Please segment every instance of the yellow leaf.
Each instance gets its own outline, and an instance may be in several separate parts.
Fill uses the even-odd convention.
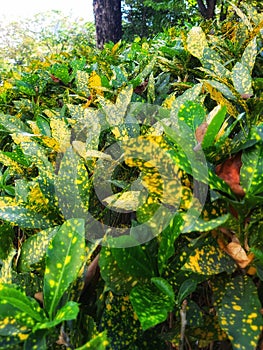
[[[41,132],[38,126],[37,127],[37,123],[33,121],[28,121],[29,126],[30,124],[31,130],[32,130],[34,134],[41,134]]]
[[[104,199],[103,202],[105,202],[108,206],[123,209],[121,210],[132,211],[136,211],[140,204],[139,198],[141,192],[139,191],[127,191],[120,195],[119,194],[115,194]]]
[[[44,144],[48,147],[57,152],[61,151],[60,150],[60,146],[58,142],[53,138],[48,136],[42,136],[41,138]]]
[[[72,144],[74,149],[79,155],[85,159],[92,158],[98,158],[107,160],[112,161],[112,157],[109,155],[99,151],[95,150],[86,150],[86,145],[84,142],[78,141],[73,141]]]
[[[171,109],[172,105],[172,104],[175,100],[176,98],[174,94],[171,94],[173,95],[168,96],[165,100],[162,105],[164,108]]]
[[[103,96],[102,88],[101,83],[101,79],[99,75],[94,71],[93,71],[90,76],[88,84],[88,88],[96,94],[99,95]]]
[[[45,198],[41,190],[40,189],[39,184],[36,184],[31,190],[28,197],[29,205],[30,209],[34,209],[36,211],[40,211],[43,209],[40,209],[47,206],[49,201],[47,200],[49,199]]]
[[[70,143],[71,133],[69,128],[64,119],[57,118],[53,116],[50,120],[50,125],[52,132],[52,136],[57,142],[59,146],[59,150],[60,152],[64,152],[70,147]]]

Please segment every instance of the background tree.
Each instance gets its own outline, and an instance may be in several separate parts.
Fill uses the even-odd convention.
[[[205,19],[212,19],[215,15],[215,9],[217,2],[217,0],[206,0],[205,2],[205,4],[203,0],[197,0],[198,7],[201,14]]]
[[[97,46],[99,48],[103,48],[105,43],[111,41],[115,43],[121,39],[122,35],[122,27],[121,20],[122,22],[121,4],[121,0],[93,0],[93,8],[95,21]]]
[[[192,24],[196,24],[200,18],[197,9],[196,2],[190,3],[182,0],[178,1],[174,0],[165,1],[159,0],[146,0],[142,1],[136,0],[125,0],[123,8],[123,34],[125,39],[131,40],[134,36],[147,37],[152,36],[170,27],[178,25],[182,27],[185,27]]]
[[[203,19],[212,19],[216,17],[221,21],[225,19],[228,11],[231,7],[229,3],[225,0],[141,0],[123,0],[123,30],[124,38],[130,40],[135,36],[146,37],[152,36],[172,26],[188,27],[192,25],[197,25]],[[232,0],[236,5],[240,6],[249,4],[255,7],[258,11],[262,11],[262,1],[258,0],[250,0],[246,1],[238,0]]]

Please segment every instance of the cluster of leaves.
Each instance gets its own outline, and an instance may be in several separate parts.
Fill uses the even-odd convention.
[[[74,349],[160,349],[213,348],[254,349],[260,345],[262,328],[263,238],[262,212],[263,198],[262,165],[263,139],[262,16],[248,7],[243,11],[232,5],[233,9],[239,18],[238,22],[225,22],[220,28],[209,23],[178,35],[174,28],[150,41],[137,39],[130,44],[109,44],[100,52],[91,45],[73,52],[47,56],[44,61],[34,60],[27,65],[3,72],[0,90],[1,161],[0,192],[0,349],[55,349],[61,346]]]
[[[94,32],[95,32],[93,23],[86,23],[83,19],[79,18],[74,19],[64,15],[59,11],[49,11],[37,14],[32,18],[26,18],[11,22],[4,18],[1,18],[0,31],[0,59],[1,65],[10,62],[19,65],[27,65],[32,59],[41,57],[52,54],[59,54],[62,52],[70,52],[83,49],[88,39],[90,44],[95,43]]]

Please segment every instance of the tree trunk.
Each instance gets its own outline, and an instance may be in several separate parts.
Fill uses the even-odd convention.
[[[206,0],[206,6],[203,1],[204,0],[197,0],[199,10],[202,16],[207,19],[211,19],[214,17],[215,13],[215,8],[217,0]]]
[[[115,43],[119,41],[122,35],[121,14],[121,0],[93,0],[93,8],[95,20],[96,31],[96,35],[97,47],[102,49],[105,43],[111,41]]]

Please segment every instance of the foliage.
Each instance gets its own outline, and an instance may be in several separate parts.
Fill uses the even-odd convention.
[[[197,23],[199,19],[195,4],[191,2],[181,1],[162,1],[158,0],[152,1],[153,0],[135,1],[125,0],[123,7],[123,35],[124,39],[132,40],[134,36],[145,37],[153,36],[164,30],[174,26],[186,27]]]
[[[92,44],[46,56],[44,60],[34,59],[24,66],[13,66],[11,70],[2,70],[2,85],[0,90],[1,162],[0,191],[0,349],[57,349],[62,347],[80,349],[219,349],[227,345],[233,349],[253,349],[262,346],[263,263],[262,196],[262,142],[263,129],[262,120],[262,15],[248,7],[244,12],[232,5],[239,20],[216,24],[206,23],[181,33],[174,27],[150,40],[137,38],[131,43],[107,44],[102,51],[95,49]]]
[[[33,59],[52,54],[59,54],[63,52],[71,52],[75,50],[83,50],[87,39],[90,43],[94,43],[94,27],[92,23],[85,23],[80,17],[76,22],[58,11],[48,11],[48,12],[36,14],[33,18],[28,18],[17,21],[10,22],[3,20],[0,26],[0,46],[1,50],[0,57],[0,61],[5,61],[14,63],[18,65],[26,64]]]

